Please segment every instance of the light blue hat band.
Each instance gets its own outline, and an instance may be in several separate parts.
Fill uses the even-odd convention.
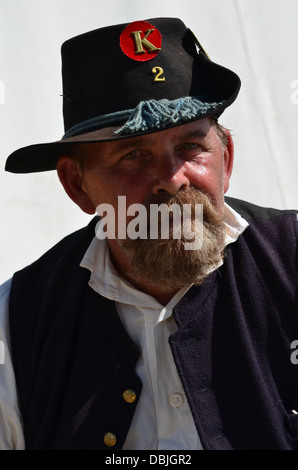
[[[74,126],[67,131],[63,137],[63,139],[98,130],[104,127],[124,124],[119,129],[114,132],[115,135],[124,136],[128,136],[140,132],[165,129],[165,128],[185,123],[206,116],[224,102],[215,102],[203,101],[196,97],[186,97],[173,100],[164,99],[158,100],[141,101],[135,109],[120,111],[100,116],[83,122]]]

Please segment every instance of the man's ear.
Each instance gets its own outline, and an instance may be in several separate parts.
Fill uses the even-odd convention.
[[[60,181],[69,197],[85,212],[89,214],[95,214],[95,208],[87,194],[83,189],[83,185],[81,172],[72,157],[68,156],[63,156],[58,159],[57,165],[57,171]]]
[[[232,137],[230,132],[227,128],[225,130],[227,137],[227,143],[226,147],[224,151],[224,193],[226,193],[229,187],[229,182],[232,172],[233,168],[234,156],[234,145]]]

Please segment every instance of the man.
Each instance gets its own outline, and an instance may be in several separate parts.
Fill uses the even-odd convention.
[[[298,372],[291,358],[291,345],[297,337],[296,265],[297,217],[295,212],[266,209],[225,197],[233,167],[233,143],[230,133],[218,124],[218,116],[236,99],[241,81],[233,72],[212,62],[190,30],[178,19],[156,18],[96,30],[69,40],[62,47],[65,135],[61,141],[27,147],[14,152],[7,160],[6,169],[13,172],[29,172],[56,169],[67,194],[85,212],[99,215],[86,228],[67,237],[33,264],[17,273],[1,289],[2,340],[6,346],[6,364],[1,368],[0,440],[2,448],[35,449],[167,449],[295,449],[298,445]],[[159,211],[156,223],[158,236],[153,232],[155,208],[168,207],[168,226]]]

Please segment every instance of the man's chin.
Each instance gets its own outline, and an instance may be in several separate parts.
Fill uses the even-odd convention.
[[[223,217],[211,202],[209,197],[194,189],[188,189],[173,197],[154,198],[153,204],[161,204],[165,202],[170,207],[175,204],[183,210],[183,206],[191,207],[188,215],[192,221],[189,233],[183,232],[183,225],[179,232],[172,216],[172,226],[166,238],[157,237],[153,238],[148,237],[132,239],[128,238],[119,241],[123,251],[127,258],[130,267],[129,276],[138,282],[142,281],[149,285],[162,288],[164,292],[176,290],[190,284],[200,285],[214,267],[222,263],[225,232]],[[197,213],[195,209],[198,204],[203,208],[201,221],[199,225],[196,219]],[[176,238],[178,232],[182,235]],[[195,238],[190,240],[190,234]]]

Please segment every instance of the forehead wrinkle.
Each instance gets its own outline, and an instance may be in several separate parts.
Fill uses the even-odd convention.
[[[135,138],[122,140],[114,143],[113,151],[118,152],[124,151],[131,148],[141,147],[144,145],[154,145],[156,133],[148,134]],[[180,132],[179,133],[178,128],[175,128],[175,133],[173,134],[173,138],[178,140],[182,140],[194,138],[198,138],[202,139],[206,137],[207,133],[200,129],[190,129],[186,131]],[[159,131],[160,135],[170,130]]]
[[[109,141],[97,143],[93,143],[85,144],[89,151],[89,155],[101,155],[102,158],[112,158],[115,153],[120,153],[129,150],[144,146],[154,145],[155,141],[156,133],[150,133],[142,136],[123,139],[116,141]],[[164,134],[164,132],[174,131],[170,138],[178,141],[196,139],[203,139],[207,137],[208,133],[199,128],[191,129],[181,129],[179,126],[173,129],[164,130],[159,132],[160,135]]]
[[[99,156],[103,159],[104,158],[108,159],[113,157],[114,154],[126,151],[127,149],[131,149],[142,144],[144,139],[126,139],[119,141],[110,141],[94,143],[88,143],[84,144],[85,148],[85,156],[95,158]]]
[[[180,137],[183,139],[188,139],[197,138],[204,139],[207,135],[207,133],[200,129],[196,129],[194,130],[190,130],[183,133]]]
[[[144,145],[144,143],[151,139],[147,139],[145,138],[149,136],[143,136],[145,137],[140,137],[136,138],[126,139],[115,142],[113,147],[113,151],[119,152],[122,151],[132,148],[138,147]]]

